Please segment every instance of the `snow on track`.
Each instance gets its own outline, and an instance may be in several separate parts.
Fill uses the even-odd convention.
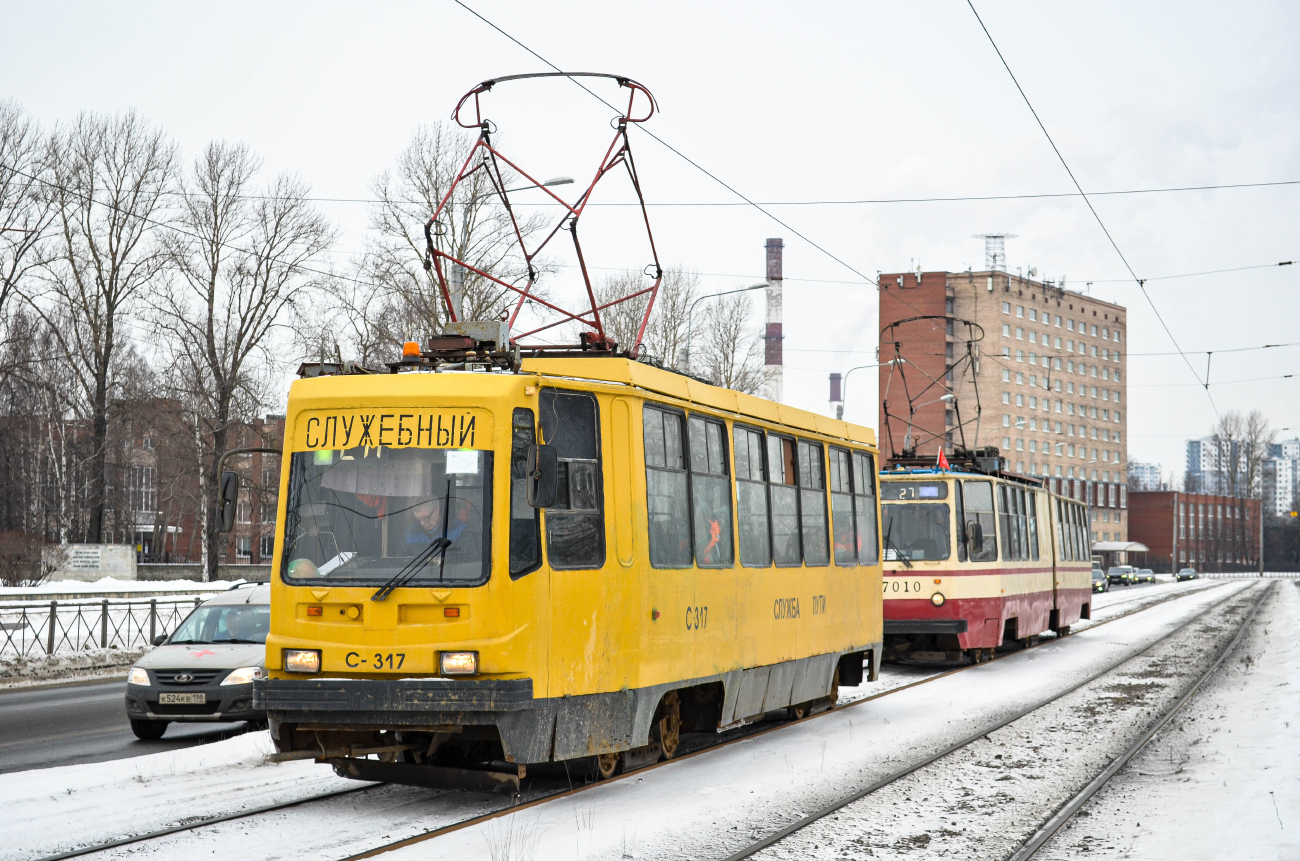
[[[1169,859],[1222,858],[1271,860],[1300,858],[1300,639],[1295,636],[1295,620],[1300,617],[1300,582],[1277,584],[1276,592],[1230,660],[1173,721],[1122,769],[1035,857],[1039,859],[1116,858]]]

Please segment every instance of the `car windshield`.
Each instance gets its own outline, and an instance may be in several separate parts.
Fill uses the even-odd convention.
[[[464,585],[485,582],[489,572],[491,452],[469,449],[390,448],[385,446],[295,453],[292,457],[284,540],[283,579],[296,584],[327,582],[339,585],[381,585],[397,577],[410,586],[444,582]]]
[[[167,645],[190,644],[265,643],[269,629],[270,609],[268,605],[207,605],[196,608],[181,624],[168,640]]]
[[[949,530],[949,506],[945,504],[921,503],[887,504],[883,506],[883,528],[885,560],[926,560],[947,559],[950,555]]]
[[[1099,569],[1093,569],[1092,575],[1093,579],[1105,579],[1106,574]]]

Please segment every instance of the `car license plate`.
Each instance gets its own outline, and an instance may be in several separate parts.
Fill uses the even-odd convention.
[[[160,693],[159,698],[160,704],[206,704],[206,697],[205,693]]]

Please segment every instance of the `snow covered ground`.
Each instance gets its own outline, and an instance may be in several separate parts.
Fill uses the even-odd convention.
[[[1169,725],[1120,771],[1037,856],[1044,859],[1111,858],[1171,859],[1300,859],[1300,640],[1295,633],[1295,620],[1300,617],[1300,582],[1277,583],[1276,594],[1230,660]]]
[[[1009,657],[701,754],[394,852],[386,857],[485,859],[718,857],[951,742],[1081,680],[1099,668],[1160,640],[1173,628],[1253,584],[1220,582],[1130,616]],[[265,733],[250,733],[224,742],[118,762],[0,775],[0,803],[6,806],[5,857],[30,858],[190,820],[356,785],[309,761],[268,766],[262,756],[271,748]],[[502,807],[502,801],[480,795],[386,786],[253,818],[207,827],[96,857],[171,858],[213,854],[241,858],[337,858]]]

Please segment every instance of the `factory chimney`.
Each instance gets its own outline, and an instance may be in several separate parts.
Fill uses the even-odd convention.
[[[783,242],[781,238],[769,238],[766,242],[766,313],[764,377],[762,397],[779,403],[783,399],[782,338]]]

